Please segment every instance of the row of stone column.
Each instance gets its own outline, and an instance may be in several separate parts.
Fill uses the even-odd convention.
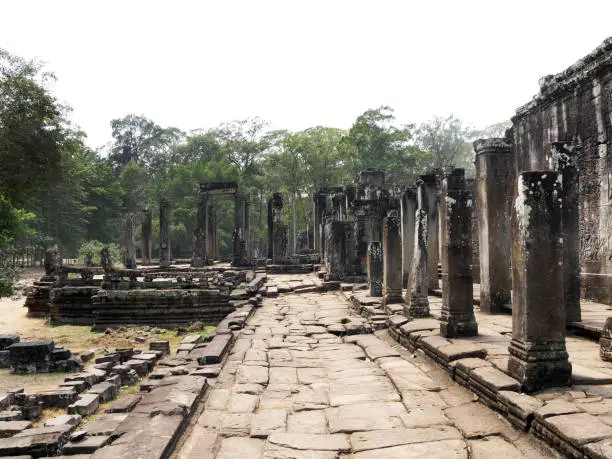
[[[160,266],[166,267],[170,265],[171,256],[170,249],[170,217],[169,202],[166,200],[160,200],[160,209]],[[134,213],[127,213],[125,223],[125,242],[124,265],[129,269],[136,269],[136,244],[135,240],[136,232],[136,217]],[[150,264],[152,257],[152,213],[150,209],[144,209],[142,212],[142,256],[143,264],[147,265]]]

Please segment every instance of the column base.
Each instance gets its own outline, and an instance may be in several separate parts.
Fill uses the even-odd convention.
[[[382,282],[380,281],[370,281],[370,296],[373,297],[381,297],[383,296],[382,287]]]
[[[599,341],[600,349],[600,357],[603,361],[612,362],[612,339],[601,337]]]
[[[404,303],[404,300],[402,296],[400,290],[399,294],[398,292],[389,292],[385,293],[384,298],[383,296],[382,306],[384,306],[388,304],[400,304]]]
[[[533,392],[544,388],[569,386],[571,382],[572,368],[571,364],[568,360],[568,355],[564,341],[559,341],[539,343],[531,343],[513,339],[509,347],[510,357],[509,355],[508,370],[509,374],[520,382],[525,392]]]
[[[511,302],[510,293],[501,293],[493,294],[481,291],[480,300],[480,311],[490,314],[497,314],[507,312],[506,308],[503,305],[508,304]]]
[[[478,325],[474,318],[470,320],[465,320],[449,318],[445,318],[443,317],[440,324],[440,335],[447,338],[478,336]]]
[[[406,295],[409,302],[404,308],[404,316],[411,319],[418,318],[425,318],[430,316],[429,302],[427,296],[413,295]]]

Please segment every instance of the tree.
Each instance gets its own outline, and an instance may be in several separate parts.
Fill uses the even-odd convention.
[[[433,155],[433,167],[437,169],[443,169],[449,167],[463,167],[467,169],[468,174],[473,171],[473,154],[472,147],[468,140],[471,134],[471,130],[465,126],[460,119],[452,114],[445,118],[436,116],[431,120],[420,125],[417,131],[417,145],[423,150],[429,152]]]
[[[376,109],[368,110],[358,117],[346,136],[341,141],[341,146],[353,177],[362,169],[378,169],[386,171],[386,181],[400,184],[411,183],[417,174],[421,172],[430,159],[429,155],[424,152],[412,143],[414,125],[394,126],[395,117],[390,107],[383,106]]]
[[[28,61],[0,49],[0,160],[2,164],[0,171],[0,192],[12,201],[13,205],[22,205],[26,203],[28,193],[44,184],[51,184],[55,181],[56,175],[61,168],[61,158],[60,144],[64,137],[62,108],[50,93],[47,87],[48,83],[54,79],[53,75],[43,72],[41,64],[35,61]]]
[[[512,123],[508,120],[503,121],[489,125],[484,128],[480,130],[473,131],[470,137],[475,140],[479,138],[501,138],[505,137],[508,129],[512,128]]]

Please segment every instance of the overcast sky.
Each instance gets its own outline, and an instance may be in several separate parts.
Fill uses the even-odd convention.
[[[537,94],[539,77],[564,70],[612,34],[612,1],[522,0],[507,1],[429,0],[366,1],[354,0],[134,1],[50,1],[4,0],[0,5],[0,47],[20,56],[41,59],[58,78],[54,93],[73,108],[72,120],[86,131],[92,148],[111,141],[110,120],[131,113],[142,114],[163,126],[175,126],[184,130],[213,127],[224,121],[259,116],[271,122],[274,127],[298,130],[319,124],[347,129],[364,110],[387,104],[395,109],[398,123],[416,123],[451,112],[478,128],[510,118],[517,108]]]

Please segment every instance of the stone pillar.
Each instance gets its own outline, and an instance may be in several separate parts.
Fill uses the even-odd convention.
[[[340,221],[331,221],[331,220],[326,223],[326,234],[329,240],[328,243],[329,250],[328,255],[328,280],[343,280],[345,273],[346,254],[345,249],[345,223]]]
[[[477,336],[478,328],[475,318],[473,304],[473,284],[471,270],[472,249],[471,245],[472,207],[472,196],[465,188],[464,169],[455,169],[445,174],[442,184],[441,206],[442,250],[442,303],[440,333],[443,337]]]
[[[285,258],[287,247],[287,229],[284,223],[283,210],[283,204],[282,195],[279,193],[274,193],[272,200],[272,212],[273,234],[273,247],[272,260],[274,264],[280,264]]]
[[[144,265],[148,265],[151,263],[152,253],[152,213],[150,209],[146,208],[147,209],[143,209],[142,218],[142,259]]]
[[[428,236],[427,234],[428,258],[428,289],[439,289],[438,271],[439,258],[439,234],[440,230],[439,226],[438,209],[438,192],[435,174],[426,174],[421,176],[418,185],[421,189],[421,208],[427,212]]]
[[[383,221],[383,239],[382,243],[383,247],[383,304],[403,303],[402,290],[402,251],[401,228],[401,220],[398,210],[390,210]]]
[[[504,305],[510,303],[512,287],[510,245],[510,220],[513,189],[512,145],[504,138],[478,139],[473,143],[476,156],[476,194],[475,198],[478,224],[480,271],[480,310],[489,313],[499,313],[504,311]]]
[[[513,207],[511,226],[513,287],[512,302],[513,332],[509,350],[508,373],[521,383],[526,393],[548,387],[569,385],[571,377],[571,369],[565,343],[565,311],[563,306],[563,234],[562,229],[563,207],[561,175],[553,171],[531,171],[518,174],[516,197]]]
[[[415,216],[417,208],[416,191],[413,189],[406,189],[402,195],[401,202],[402,238],[402,266],[403,286],[408,286],[408,282],[413,261],[413,257],[415,245],[414,241],[415,229]]]
[[[362,210],[358,210],[355,215],[356,219],[353,224],[354,236],[353,238],[355,246],[355,271],[357,275],[365,275],[367,272],[367,258],[368,246],[367,221],[366,215]]]
[[[272,260],[273,256],[274,235],[273,228],[274,230],[273,211],[273,200],[272,198],[268,200],[268,213],[267,217],[268,239],[268,243],[267,258]]]
[[[428,229],[427,220],[427,214],[424,210],[420,209],[415,212],[415,225],[413,241],[413,257],[405,300],[404,315],[408,318],[428,317],[430,313],[428,299],[428,280],[427,271],[428,267],[427,246],[427,233]]]
[[[247,264],[251,264],[252,254],[252,244],[250,230],[250,201],[249,196],[245,196],[243,218],[244,249],[243,250],[244,262]]]
[[[171,264],[170,230],[170,208],[169,201],[163,198],[160,202],[160,242],[159,249],[160,267],[169,267]]]
[[[315,201],[314,222],[314,236],[315,250],[319,251],[321,258],[323,258],[324,252],[323,229],[323,216],[325,212],[326,208],[326,194],[320,191],[315,194],[314,201]]]
[[[193,244],[193,255],[192,266],[197,267],[205,266],[208,262],[207,255],[208,251],[207,246],[208,210],[209,200],[208,194],[200,190],[196,218],[196,227],[194,231]]]
[[[564,301],[566,317],[566,327],[570,327],[573,322],[581,321],[580,294],[580,269],[579,250],[580,246],[579,233],[579,182],[578,159],[581,147],[563,142],[554,142],[552,146],[552,155],[555,167],[562,174],[562,186],[563,208],[562,214],[563,244]]]
[[[135,222],[134,213],[128,212],[126,216],[125,225],[125,247],[124,264],[127,269],[136,269],[136,256],[135,233]]]
[[[232,264],[235,266],[240,266],[244,265],[244,215],[245,199],[244,195],[240,193],[236,193],[234,199],[234,231],[232,236],[233,248],[233,260]]]
[[[206,260],[208,264],[212,264],[217,257],[216,250],[215,238],[216,230],[216,224],[214,214],[214,209],[211,202],[207,207],[206,230],[205,234],[206,236]]]
[[[382,297],[383,269],[383,260],[382,247],[380,241],[371,241],[368,245],[368,276],[370,292],[370,296],[375,297]]]

